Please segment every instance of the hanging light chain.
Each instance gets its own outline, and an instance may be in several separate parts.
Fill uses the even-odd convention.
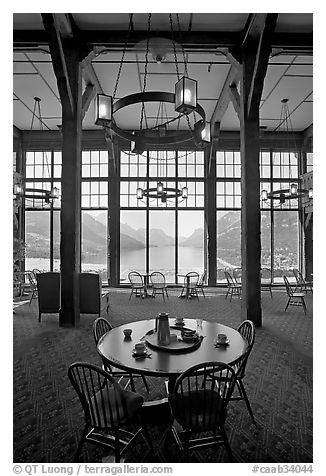
[[[129,19],[129,23],[128,30],[125,42],[124,44],[123,51],[120,63],[116,81],[112,98],[112,100],[114,100],[116,95],[118,85],[120,78],[122,67],[126,51],[127,43],[128,45],[131,30],[132,24],[133,15],[131,12]]]
[[[181,47],[184,60],[184,73],[186,77],[189,77],[188,70],[187,60],[184,47],[183,48],[183,44],[181,41]],[[178,26],[179,34],[181,38],[181,27],[178,13],[176,13],[176,15]],[[196,123],[196,115],[194,111],[193,114],[194,123]],[[189,119],[188,121],[188,125],[190,128]],[[194,134],[193,137],[194,139]]]
[[[173,45],[174,57],[176,66],[177,78],[179,82],[180,76],[178,65],[176,50],[174,35],[173,24],[172,18],[172,14],[170,12],[169,17],[170,21],[171,33]],[[194,132],[191,127],[189,118],[188,114],[185,114],[185,115],[189,130],[190,130],[192,138],[193,138],[194,142],[196,142],[196,140]],[[178,21],[178,25],[180,26],[179,19]],[[186,62],[185,64],[185,70],[186,68]],[[178,15],[177,18],[178,20]],[[183,46],[182,49],[183,51]]]
[[[147,39],[146,48],[145,61],[144,76],[143,91],[141,92],[145,93],[146,89],[147,81],[148,58],[149,50],[149,42],[150,36],[151,22],[151,18],[152,14],[150,12],[148,16],[147,33]],[[140,125],[140,131],[142,130],[143,118],[144,118],[145,106],[144,101],[142,104],[141,114]]]
[[[188,72],[186,56],[184,48],[182,42],[181,43],[181,47],[184,60],[185,76],[188,77]],[[177,12],[176,15],[178,27],[179,33],[181,37],[181,28],[179,19],[179,15]]]
[[[169,16],[170,22],[171,32],[173,47],[174,56],[176,68],[177,77],[178,81],[180,79],[180,75],[178,65],[176,50],[174,35],[173,23],[172,19],[172,15],[170,12]]]

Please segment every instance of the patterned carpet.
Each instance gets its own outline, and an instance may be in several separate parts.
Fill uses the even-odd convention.
[[[273,291],[273,299],[266,293],[262,294],[263,326],[256,330],[256,341],[248,363],[245,384],[257,423],[253,424],[243,402],[230,402],[226,429],[235,458],[239,462],[280,462],[305,463],[312,462],[313,453],[312,446],[313,423],[312,408],[312,353],[312,295],[307,295],[308,316],[304,316],[302,308],[291,307],[284,313],[287,298],[284,290]],[[14,358],[13,362],[14,398],[14,436],[13,461],[17,463],[40,463],[71,462],[83,427],[83,421],[78,399],[67,378],[67,368],[73,362],[79,360],[100,364],[91,332],[93,322],[96,316],[82,315],[79,329],[66,329],[58,328],[58,315],[44,315],[38,324],[37,299],[30,305],[26,303],[16,308],[13,316],[14,332]],[[113,326],[157,315],[161,310],[179,315],[215,321],[237,328],[240,323],[240,300],[236,297],[231,302],[224,298],[224,290],[208,289],[206,299],[184,301],[177,298],[178,290],[170,290],[170,299],[164,303],[161,296],[145,300],[133,297],[129,302],[129,290],[110,290],[110,302],[109,319]],[[223,447],[191,452],[189,462],[229,462]],[[100,462],[106,453],[92,445],[85,445],[82,455],[83,461]],[[163,379],[148,378],[151,399],[157,399],[165,395]],[[129,462],[142,462],[145,447],[141,437],[126,456]],[[183,461],[172,439],[167,446],[165,457],[168,462]],[[154,442],[161,437],[162,428],[154,425],[151,429]]]

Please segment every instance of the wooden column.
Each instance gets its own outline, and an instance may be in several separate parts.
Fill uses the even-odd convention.
[[[257,328],[262,325],[261,291],[260,270],[261,266],[260,211],[260,185],[259,162],[260,145],[259,138],[259,110],[264,80],[266,74],[271,46],[271,38],[276,24],[277,14],[253,14],[250,19],[243,43],[239,59],[241,64],[240,97],[240,130],[241,152],[241,170],[242,174],[241,187],[242,195],[241,218],[242,231],[241,239],[242,277],[242,290],[241,313],[242,320],[250,319]]]
[[[69,14],[47,14],[42,14],[44,27],[48,35],[48,41],[62,106],[62,157],[61,198],[61,232],[60,247],[61,281],[61,307],[59,315],[59,325],[63,327],[75,327],[78,323],[80,318],[79,297],[80,249],[81,207],[81,147],[82,125],[82,85],[81,62],[89,51],[85,48],[80,40],[77,30]]]
[[[118,150],[116,146],[111,143],[111,147],[109,147],[109,201],[108,224],[108,235],[109,257],[110,255],[109,264],[110,267],[109,272],[110,277],[109,282],[109,286],[119,286],[120,276],[120,260],[119,262],[120,251],[120,185],[118,172],[119,168],[120,160],[117,160],[118,156]]]
[[[59,325],[65,327],[72,327],[77,325],[80,317],[79,306],[79,284],[80,262],[80,239],[81,217],[81,139],[82,125],[81,116],[82,86],[81,69],[77,50],[65,48],[65,53],[72,96],[75,108],[72,115],[67,97],[62,98],[62,132],[63,136],[62,147],[62,179],[61,226],[60,254],[61,268],[61,305],[59,321]]]
[[[313,265],[313,214],[312,212],[306,227],[304,229],[304,253],[305,261],[304,265],[305,273],[305,277],[308,281],[312,281]]]
[[[259,163],[259,119],[258,110],[255,116],[242,121],[241,128],[241,160],[242,180],[241,185],[242,197],[241,220],[241,248],[242,270],[242,293],[241,310],[242,320],[249,319],[253,321],[256,326],[261,326],[262,320],[261,300],[260,277],[261,240],[260,239],[260,200]]]
[[[216,214],[216,150],[215,143],[213,143],[205,149],[205,219],[207,227],[208,239],[208,286],[216,286],[217,276],[217,237]]]

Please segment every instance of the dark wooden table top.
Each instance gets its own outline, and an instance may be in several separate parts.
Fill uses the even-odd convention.
[[[98,344],[98,351],[101,356],[114,366],[124,370],[129,370],[147,375],[172,377],[176,377],[190,367],[199,363],[209,361],[224,362],[222,363],[232,364],[244,353],[247,347],[247,343],[238,331],[230,327],[214,322],[202,321],[202,328],[198,332],[204,336],[200,347],[195,350],[184,353],[173,353],[165,350],[161,350],[148,346],[148,352],[151,353],[151,358],[135,359],[132,355],[132,350],[137,342],[141,340],[148,331],[154,329],[155,325],[155,319],[148,319],[124,324],[113,329],[102,337]],[[226,334],[230,342],[228,346],[215,348],[214,344],[218,333],[222,333]],[[185,319],[185,327],[193,329],[197,329],[196,319]],[[125,339],[122,330],[126,328],[132,328],[132,334],[131,339]],[[169,321],[171,326],[175,325],[175,321],[173,317]]]

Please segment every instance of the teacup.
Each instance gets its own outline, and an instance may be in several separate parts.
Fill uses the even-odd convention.
[[[128,328],[124,329],[123,331],[125,338],[129,339],[130,337],[131,339],[132,329]]]
[[[184,321],[183,317],[179,316],[178,315],[175,319],[175,322],[178,324],[183,324],[184,322]]]
[[[146,350],[146,346],[144,342],[140,342],[135,344],[134,350],[136,354],[143,354]]]
[[[226,334],[221,333],[217,335],[217,341],[220,343],[225,343],[227,339],[227,338]]]

